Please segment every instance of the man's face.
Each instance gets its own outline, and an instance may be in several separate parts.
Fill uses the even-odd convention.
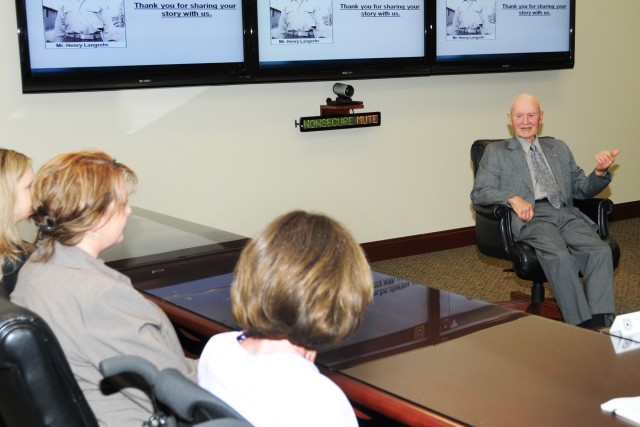
[[[543,117],[543,113],[540,109],[538,102],[533,97],[522,97],[515,100],[509,114],[510,123],[513,128],[516,135],[531,142],[534,141],[538,131],[539,126],[542,122]]]

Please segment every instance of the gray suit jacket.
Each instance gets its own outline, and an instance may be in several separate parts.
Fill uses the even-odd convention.
[[[12,301],[37,313],[46,321],[54,332],[62,347],[80,387],[102,426],[139,426],[148,419],[152,411],[151,401],[143,392],[130,388],[124,388],[120,393],[104,394],[100,387],[102,376],[99,370],[99,363],[106,358],[123,354],[143,356],[159,369],[175,368],[195,381],[197,377],[196,361],[185,358],[172,324],[160,308],[142,296],[131,284],[129,278],[112,269],[80,249],[55,243],[55,256],[48,262],[35,262],[28,260],[20,272],[17,285],[11,296]]]
[[[483,205],[500,204],[508,206],[507,200],[518,195],[531,204],[535,205],[534,187],[525,154],[518,139],[514,136],[513,138],[489,144],[486,148],[480,163],[471,195],[471,199],[474,204]],[[575,214],[594,226],[593,222],[573,205],[573,199],[585,199],[593,197],[602,191],[612,181],[608,172],[604,177],[600,177],[593,171],[587,176],[581,168],[577,165],[570,149],[564,142],[553,138],[540,137],[539,142],[550,166],[553,174],[562,193],[563,198]],[[512,230],[516,240],[524,223],[512,211]]]

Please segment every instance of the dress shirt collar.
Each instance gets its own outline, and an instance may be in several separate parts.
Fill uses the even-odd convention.
[[[528,154],[530,150],[531,146],[532,143],[527,140],[520,137],[516,135],[517,140],[519,141],[525,153]],[[542,152],[542,149],[540,145],[538,137],[537,138],[537,134],[533,143],[535,145],[539,152]]]

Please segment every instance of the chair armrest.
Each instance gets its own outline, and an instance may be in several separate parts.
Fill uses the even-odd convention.
[[[601,238],[608,243],[612,251],[612,256],[614,269],[618,266],[620,255],[620,249],[615,239],[609,234],[608,225],[608,217],[613,210],[614,204],[609,198],[591,198],[582,200],[574,199],[574,205],[587,215],[590,219],[596,223],[597,227],[597,231]]]
[[[234,425],[251,427],[250,423],[234,409],[224,401],[187,378],[184,374],[173,368],[166,368],[158,374],[153,387],[157,400],[169,408],[182,420],[196,423],[212,419],[232,419],[238,421]]]
[[[510,253],[513,243],[513,239],[511,230],[510,213],[511,209],[506,206],[496,204],[487,206],[477,205],[473,205],[476,215],[476,243],[480,251],[485,255],[506,260],[510,260]]]
[[[473,205],[476,212],[476,233],[477,245],[482,253],[486,255],[511,261],[514,271],[518,277],[525,280],[546,281],[544,274],[540,266],[534,249],[527,243],[514,241],[511,228],[511,208],[498,204],[486,206]]]
[[[103,360],[99,364],[99,370],[105,378],[127,373],[132,373],[138,375],[144,379],[149,385],[153,385],[156,379],[159,374],[159,370],[150,362],[142,357],[131,355],[123,355],[119,356],[116,356]]]
[[[174,368],[166,368],[160,371],[150,362],[146,359],[138,356],[128,355],[110,357],[101,361],[99,367],[102,374],[106,378],[116,375],[127,374],[135,374],[141,377],[146,383],[143,388],[148,386],[151,390],[154,403],[159,402],[171,411],[171,415],[175,415],[180,419],[190,422],[195,421],[204,421],[215,418],[231,420],[237,420],[233,423],[226,424],[220,423],[211,425],[247,427],[251,426],[239,413],[219,398],[198,385]],[[159,413],[156,407],[154,412]]]
[[[574,199],[574,206],[576,207],[590,218],[597,226],[597,231],[601,238],[605,239],[609,235],[608,226],[608,215],[612,212],[614,204],[610,199],[604,198],[591,198],[582,200]]]
[[[527,243],[520,241],[514,243],[511,249],[511,258],[514,271],[519,278],[524,280],[528,280],[536,282],[543,282],[547,281],[534,248]]]
[[[514,242],[511,227],[511,209],[506,206],[494,204],[485,206],[473,205],[476,215],[476,243],[481,253],[493,257],[511,261],[514,271],[519,278],[536,282],[545,282],[546,278],[537,258],[535,251],[529,244],[522,242]],[[608,216],[613,208],[613,203],[608,199],[593,199],[575,200],[573,204],[597,224],[597,229],[599,236],[611,246],[614,269],[618,264],[620,257],[620,248],[608,231]]]

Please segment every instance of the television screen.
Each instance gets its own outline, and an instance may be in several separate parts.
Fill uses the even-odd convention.
[[[227,0],[220,2],[213,0],[161,0],[16,0],[23,85],[23,92],[99,89],[232,82],[246,78],[245,68],[245,19],[242,0]]]
[[[542,0],[534,2],[522,0],[499,1],[495,0],[437,0],[433,2],[432,15],[434,19],[433,30],[432,73],[477,72],[507,71],[564,68],[571,68],[574,64],[575,19],[575,0]]]
[[[344,2],[329,0],[263,0],[257,1],[253,12],[254,59],[253,70],[255,80],[306,80],[340,78],[357,78],[428,74],[425,51],[426,43],[426,13],[424,0],[407,0],[400,2],[380,2],[368,0],[355,0]]]

